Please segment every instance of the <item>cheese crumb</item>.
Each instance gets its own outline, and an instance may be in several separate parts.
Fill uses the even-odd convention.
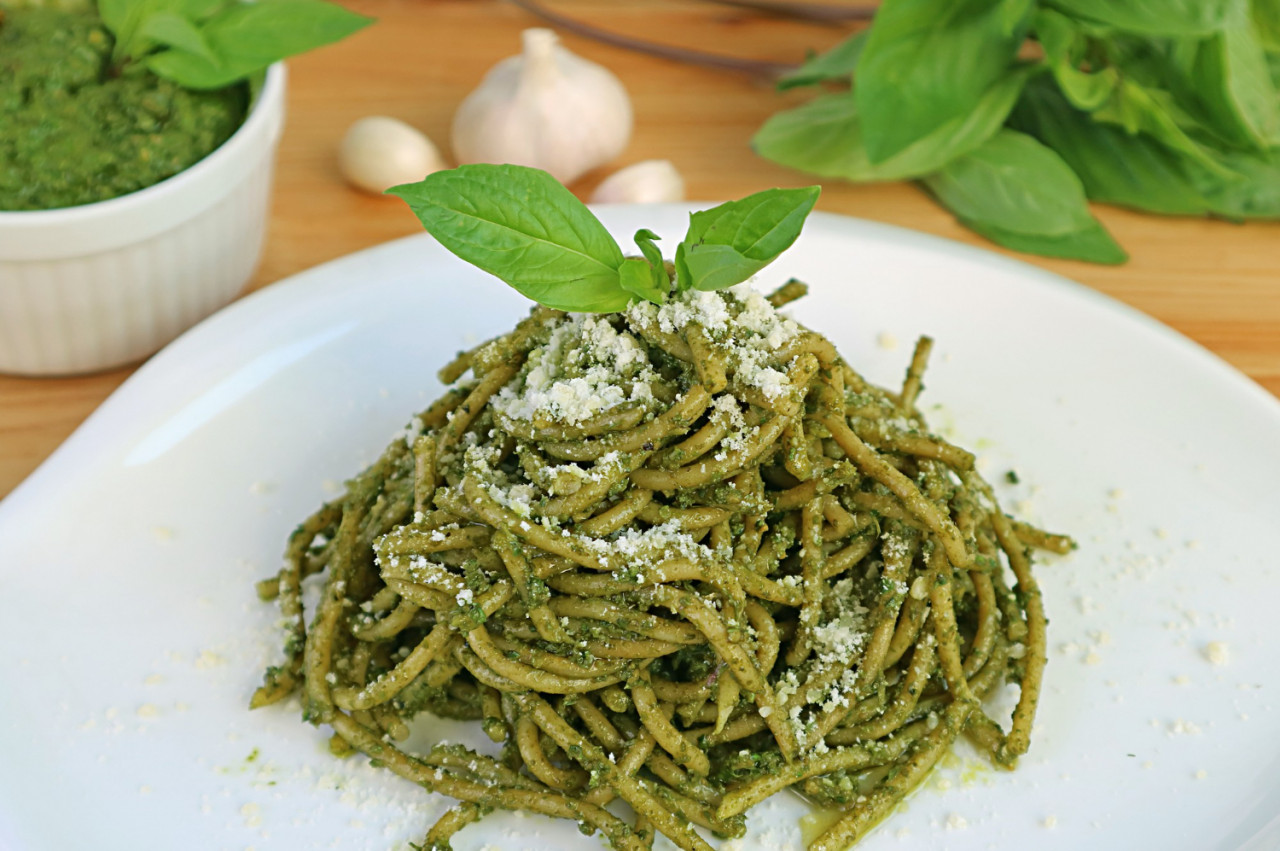
[[[928,595],[928,589],[927,584],[923,576],[917,576],[912,583],[909,594],[914,600],[924,600]]]
[[[257,827],[261,825],[262,821],[260,808],[258,804],[250,802],[243,805],[240,809],[240,813],[244,821],[245,827]]]
[[[199,655],[195,661],[195,667],[202,670],[217,667],[226,663],[226,659],[217,653],[210,650],[204,650]]]
[[[1203,653],[1205,657],[1211,664],[1220,666],[1229,664],[1230,658],[1228,643],[1222,641],[1211,641],[1205,647]]]
[[[547,341],[531,351],[518,379],[504,387],[492,400],[494,411],[517,421],[549,420],[574,425],[628,403],[637,403],[649,410],[655,402],[650,386],[658,380],[643,345],[630,331],[617,329],[607,317],[590,314],[573,314],[555,321]]]

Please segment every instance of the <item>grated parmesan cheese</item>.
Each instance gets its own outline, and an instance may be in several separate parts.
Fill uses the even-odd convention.
[[[1205,647],[1203,652],[1206,659],[1213,665],[1227,665],[1230,660],[1229,646],[1226,642],[1220,641],[1211,641]]]
[[[646,349],[631,332],[618,330],[607,317],[588,314],[571,314],[555,321],[547,341],[531,351],[520,375],[492,398],[494,410],[514,420],[531,421],[538,419],[573,425],[628,403],[638,403],[650,408],[654,401],[649,384],[659,378],[650,365]]]

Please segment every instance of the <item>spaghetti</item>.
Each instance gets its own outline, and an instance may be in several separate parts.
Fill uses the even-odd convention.
[[[616,849],[648,849],[659,832],[683,849],[710,849],[697,825],[722,838],[743,835],[745,811],[788,786],[843,815],[809,846],[812,851],[840,851],[866,833],[915,787],[962,734],[1006,768],[1027,750],[1045,662],[1045,617],[1029,556],[1032,547],[1066,552],[1072,542],[1005,517],[967,452],[928,432],[916,404],[931,343],[922,337],[899,393],[868,384],[825,339],[776,311],[805,288],[794,281],[768,298],[745,290],[686,293],[661,306],[642,302],[622,313],[583,316],[538,307],[510,333],[462,354],[440,374],[450,388],[335,499],[302,523],[289,541],[284,570],[258,588],[263,598],[277,598],[288,624],[283,663],[269,670],[251,705],[263,707],[300,691],[307,721],[332,727],[334,752],[359,751],[402,777],[460,801],[426,833],[425,848],[448,849],[451,835],[498,807],[574,820]],[[501,750],[496,757],[445,743],[416,754],[397,746],[419,713],[477,721]],[[985,714],[981,699],[1005,681],[1022,689],[1008,732]],[[303,583],[322,575],[321,598],[308,626],[304,623]],[[635,821],[624,821],[605,808],[617,798],[631,805]]]

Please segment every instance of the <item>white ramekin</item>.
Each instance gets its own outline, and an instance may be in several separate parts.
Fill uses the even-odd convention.
[[[284,122],[285,69],[278,63],[269,69],[263,86],[243,125],[219,148],[187,170],[143,190],[103,202],[46,211],[0,212],[0,372],[23,375],[59,375],[90,372],[132,362],[151,354],[194,323],[231,301],[250,278],[259,260],[266,228],[275,152]]]

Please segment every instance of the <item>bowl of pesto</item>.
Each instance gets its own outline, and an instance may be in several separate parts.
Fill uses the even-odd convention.
[[[87,6],[20,5],[27,0],[0,0],[0,372],[25,375],[77,374],[142,360],[206,315],[229,303],[251,278],[263,246],[275,153],[284,120],[285,69],[279,59],[342,37],[368,21],[322,0],[247,3],[234,0],[196,4],[148,0],[102,0]],[[244,45],[273,44],[274,49],[243,56]],[[250,29],[262,37],[244,39]]]

